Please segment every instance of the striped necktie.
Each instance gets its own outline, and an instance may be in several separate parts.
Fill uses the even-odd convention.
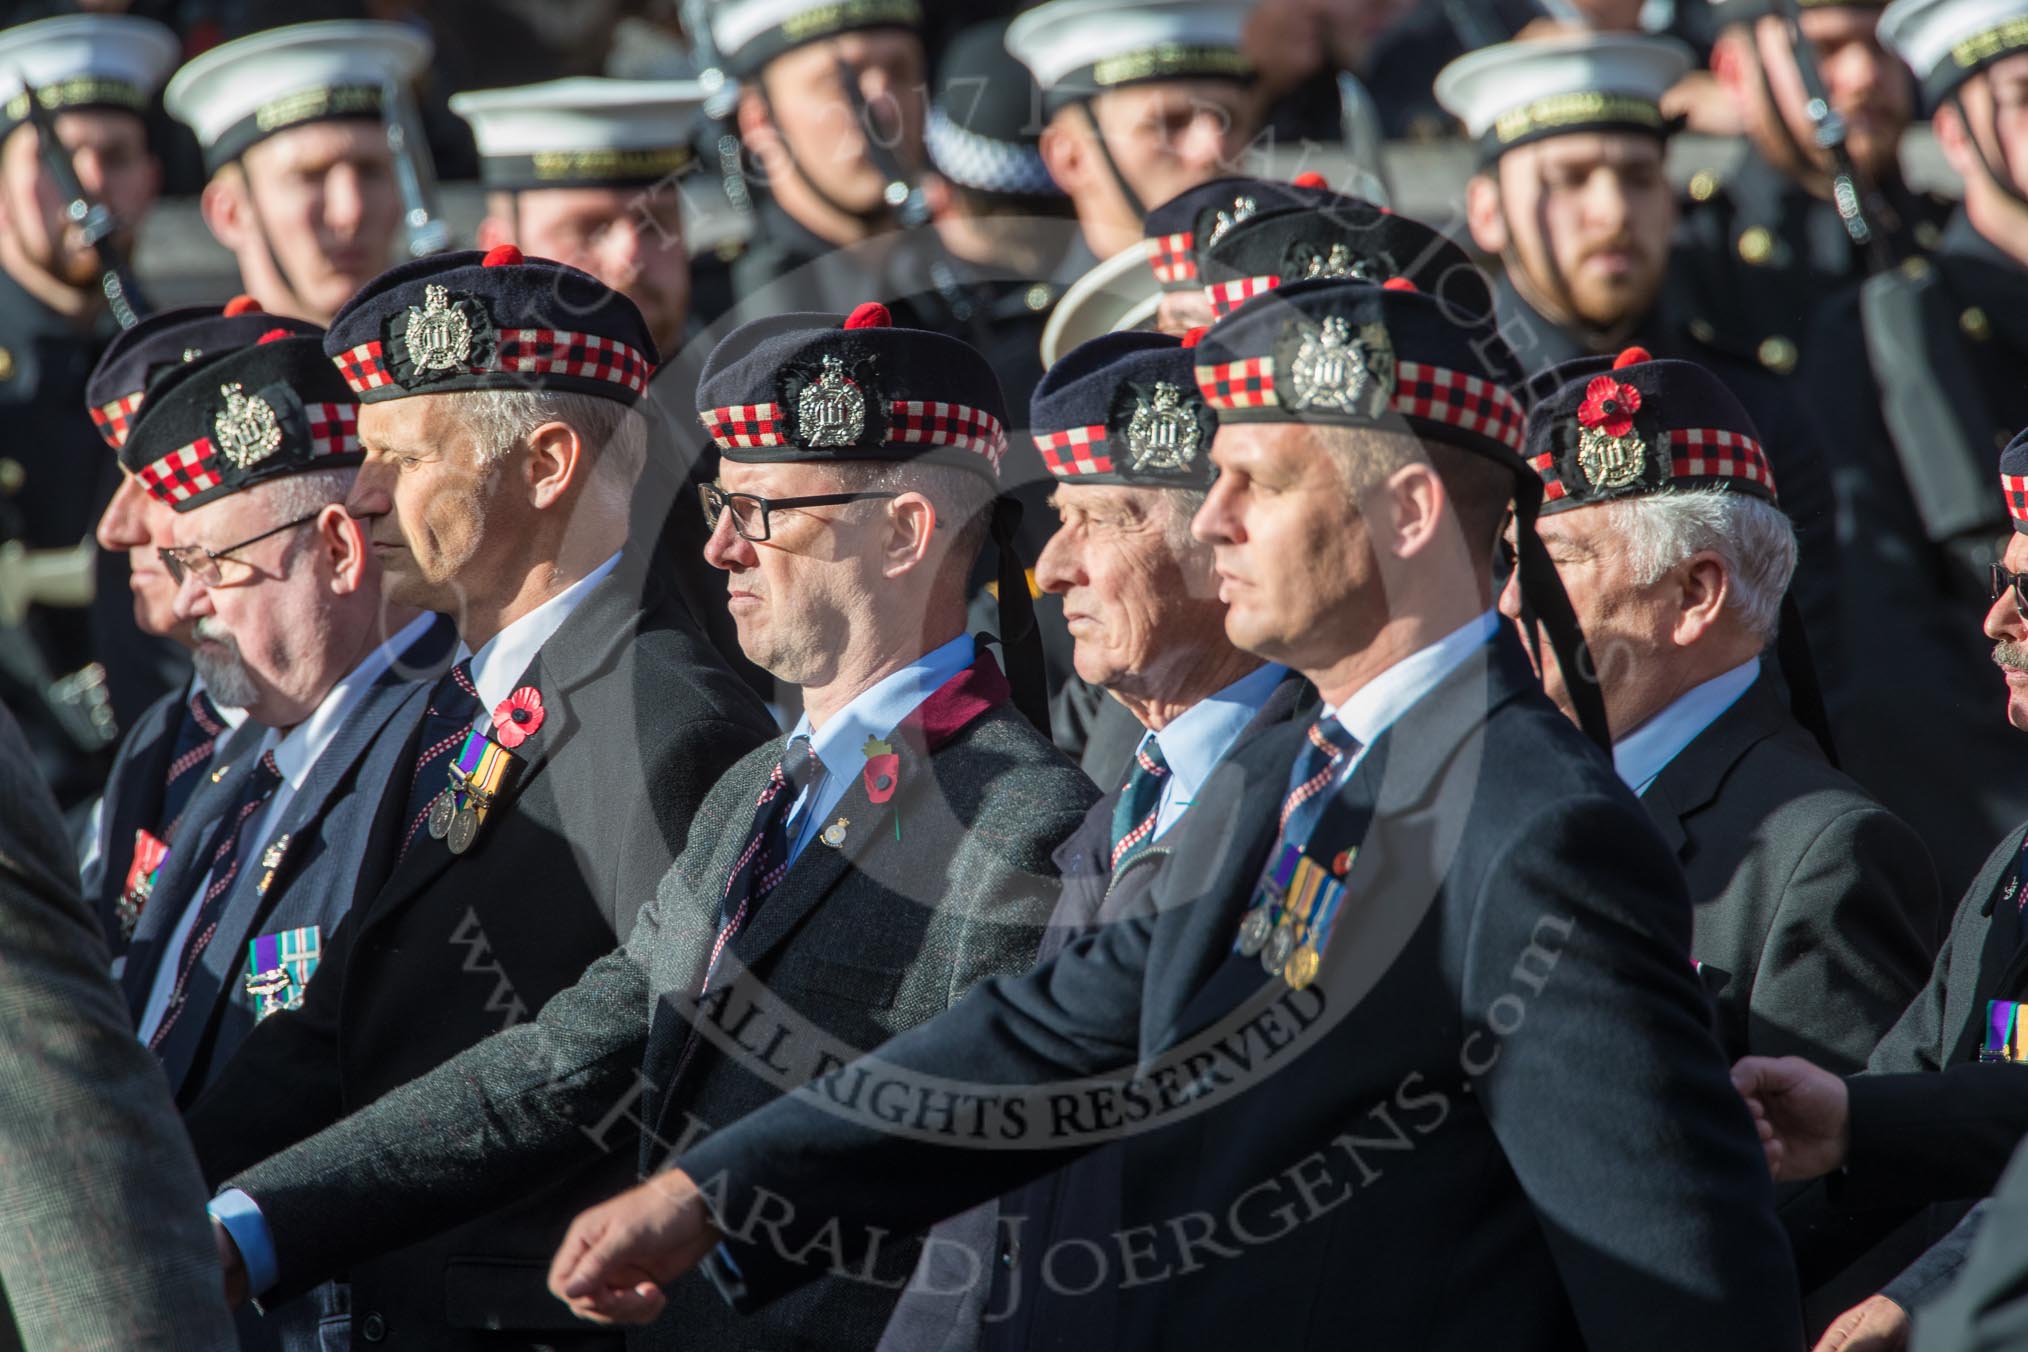
[[[1328,797],[1326,790],[1335,778],[1343,759],[1360,751],[1361,744],[1332,716],[1321,717],[1308,731],[1307,743],[1291,771],[1290,788],[1281,808],[1280,821],[1282,840],[1299,843],[1306,841],[1317,820]]]
[[[808,736],[796,736],[786,744],[783,756],[757,797],[754,827],[730,871],[720,907],[722,923],[711,950],[700,987],[700,996],[707,991],[726,945],[741,931],[759,905],[788,872],[790,843],[786,824],[797,800],[824,770]],[[693,1022],[668,1084],[679,1082],[695,1051],[702,1020]]]
[[[221,819],[219,838],[206,874],[210,880],[200,900],[199,909],[177,960],[174,983],[162,1019],[148,1042],[151,1049],[159,1049],[187,1004],[187,982],[217,929],[243,857],[250,823],[284,779],[271,749],[263,753],[243,787],[237,806]]]
[[[199,690],[191,693],[185,705],[185,716],[178,728],[170,761],[165,774],[162,808],[158,825],[160,836],[166,839],[173,831],[197,783],[201,781],[203,769],[211,759],[219,737],[227,730],[224,721],[208,692]]]
[[[483,707],[470,673],[470,657],[454,665],[432,688],[419,739],[419,751],[407,804],[403,840],[397,864],[423,830],[435,798],[449,787],[448,767],[475,723]]]
[[[1111,869],[1115,874],[1130,860],[1146,850],[1155,836],[1163,793],[1171,772],[1156,737],[1151,733],[1137,751],[1131,768],[1114,808],[1111,825]]]

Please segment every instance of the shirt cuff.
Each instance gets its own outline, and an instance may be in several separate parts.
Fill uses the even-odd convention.
[[[207,1211],[227,1232],[238,1248],[247,1277],[249,1295],[259,1295],[273,1288],[279,1280],[279,1266],[269,1228],[254,1199],[240,1189],[228,1189],[208,1203]]]

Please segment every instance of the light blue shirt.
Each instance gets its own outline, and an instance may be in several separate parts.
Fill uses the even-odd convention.
[[[1149,731],[1139,745],[1144,748],[1151,740],[1157,744],[1170,770],[1159,802],[1155,838],[1159,838],[1189,807],[1201,787],[1287,675],[1287,667],[1269,663],[1186,710],[1158,732]]]
[[[1615,741],[1613,752],[1615,768],[1622,780],[1637,796],[1645,792],[1655,779],[1690,743],[1736,703],[1760,676],[1760,658],[1756,658],[1691,689],[1628,735]]]
[[[786,827],[791,840],[790,863],[794,862],[818,832],[832,824],[837,807],[851,787],[862,776],[866,760],[864,745],[868,739],[891,740],[891,733],[929,697],[976,661],[974,640],[968,634],[952,640],[867,688],[831,717],[823,730],[814,732],[806,712],[790,735],[809,737],[823,770],[805,789],[792,808]]]
[[[1501,625],[1497,613],[1491,610],[1387,668],[1336,709],[1326,709],[1360,745],[1360,751],[1344,759],[1333,789],[1346,783],[1366,753],[1390,725],[1431,692],[1458,667],[1492,639]]]

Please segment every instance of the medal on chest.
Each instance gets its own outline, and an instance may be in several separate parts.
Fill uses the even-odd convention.
[[[454,855],[462,855],[472,848],[491,809],[516,783],[525,763],[497,741],[475,730],[467,734],[463,744],[448,768],[449,784],[431,803],[426,827],[433,838],[444,841]]]
[[[1285,841],[1263,875],[1253,901],[1240,925],[1232,951],[1242,956],[1258,957],[1267,973],[1280,975],[1292,988],[1301,990],[1315,981],[1332,926],[1348,891],[1345,881],[1358,857],[1357,845],[1334,852],[1328,861],[1316,857],[1303,845]]]

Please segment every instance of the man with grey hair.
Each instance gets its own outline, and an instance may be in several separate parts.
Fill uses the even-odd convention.
[[[365,458],[343,507],[383,574],[387,603],[447,614],[457,626],[457,662],[433,685],[414,686],[400,749],[377,778],[360,778],[370,817],[363,854],[385,866],[362,874],[347,923],[323,941],[323,964],[298,1006],[265,1018],[187,1119],[208,1179],[216,1182],[307,1137],[539,1008],[617,944],[689,835],[694,810],[722,772],[773,732],[765,707],[727,669],[683,606],[659,588],[629,540],[630,499],[646,453],[646,428],[636,407],[657,354],[637,307],[586,273],[502,248],[421,259],[388,272],[350,301],[323,339],[320,359],[357,403],[357,435]],[[569,1210],[632,1176],[630,1157],[618,1156],[579,1179],[544,1187],[524,1177],[488,1200],[495,1214],[348,1267],[351,1301],[339,1322],[359,1342],[432,1349],[575,1346],[569,1318],[542,1294],[542,1261]],[[290,1250],[251,1198],[227,1191],[212,1207],[257,1292],[269,1289]]]
[[[370,838],[376,792],[416,725],[416,676],[442,669],[456,636],[448,621],[382,599],[380,564],[368,547],[365,526],[343,509],[360,461],[353,396],[322,353],[321,338],[274,330],[265,341],[177,367],[154,386],[120,453],[132,480],[171,518],[171,544],[159,550],[178,620],[191,627],[192,658],[211,697],[245,711],[249,726],[217,751],[211,774],[200,772],[176,829],[134,845],[147,885],[129,889],[141,905],[120,978],[140,1037],[160,1059],[178,1103],[188,1105],[215,1079],[256,1024],[280,1010],[295,1008],[358,888],[387,871],[390,852]],[[310,1347],[336,1293],[327,1287],[248,1339],[248,1348],[272,1346],[277,1335]]]
[[[1729,1057],[1800,1055],[1844,1071],[1857,1069],[1923,984],[1935,951],[1941,912],[1933,868],[1915,833],[1835,769],[1783,702],[1778,674],[1763,668],[1796,562],[1796,542],[1751,421],[1719,380],[1703,368],[1630,349],[1618,358],[1572,363],[1553,373],[1555,388],[1531,413],[1527,451],[1546,484],[1539,530],[1581,621],[1605,701],[1617,769],[1677,851],[1695,908],[1692,951]],[[1570,712],[1565,677],[1546,653],[1542,671],[1549,695]],[[1511,581],[1500,602],[1503,613],[1521,624],[1521,605]]]
[[[343,509],[360,461],[351,396],[312,336],[284,336],[178,368],[157,385],[120,454],[139,485],[173,510],[172,546],[160,550],[178,618],[192,625],[193,661],[213,698],[242,709],[264,732],[235,741],[191,798],[161,857],[142,861],[154,872],[122,977],[139,1034],[161,1057],[178,1100],[188,1104],[217,1074],[260,1017],[297,1003],[327,934],[352,903],[354,881],[376,867],[351,786],[358,766],[395,753],[414,721],[397,719],[417,672],[443,660],[455,635],[436,617],[382,600],[380,566],[369,550],[363,525]],[[265,978],[246,955],[265,946],[289,950],[280,977]]]

